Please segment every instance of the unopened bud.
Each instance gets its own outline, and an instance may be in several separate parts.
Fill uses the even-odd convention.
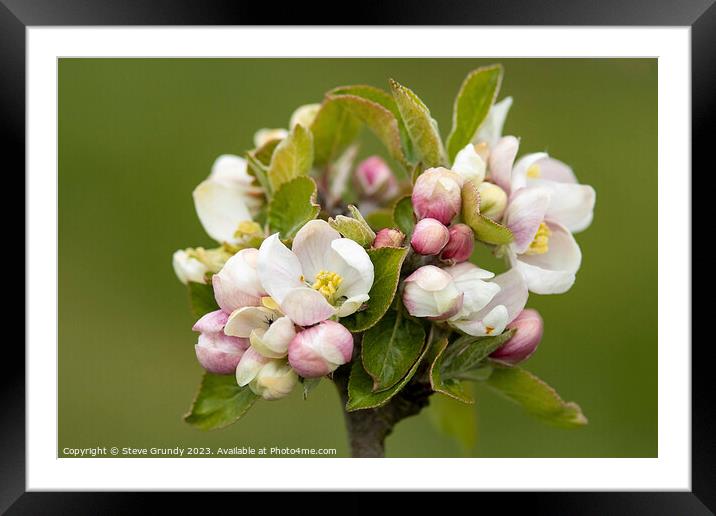
[[[411,240],[411,245],[417,254],[426,255],[435,255],[439,254],[448,242],[450,237],[449,231],[442,223],[435,219],[431,218],[425,218],[417,222]]]
[[[444,224],[449,224],[453,217],[460,212],[461,204],[461,191],[463,179],[460,175],[444,168],[431,168],[422,173],[417,179],[413,189],[412,198],[412,204],[418,219],[433,218]]]
[[[326,320],[310,328],[303,330],[295,336],[289,345],[288,351],[289,363],[303,378],[318,378],[334,371],[337,367],[350,361],[352,357],[353,347],[353,336],[342,324],[333,321]]]
[[[463,262],[470,258],[474,247],[474,234],[470,227],[464,224],[454,224],[449,227],[449,241],[442,251],[441,258],[448,260],[453,260],[456,262]]]
[[[490,355],[495,360],[512,365],[518,364],[531,356],[539,345],[543,334],[543,321],[539,313],[533,309],[524,309],[512,322],[507,325],[507,328],[516,330],[512,338],[497,350]]]
[[[494,220],[499,220],[502,216],[505,210],[507,203],[507,196],[504,190],[495,184],[487,182],[483,182],[478,187],[478,192],[480,196],[480,213]]]
[[[306,104],[296,109],[291,116],[289,126],[292,129],[299,124],[306,128],[310,128],[317,114],[321,107],[321,104]]]
[[[249,345],[247,339],[224,335],[224,327],[228,318],[228,314],[220,309],[205,315],[197,321],[193,327],[194,331],[200,332],[198,343],[194,346],[197,358],[202,367],[209,372],[217,374],[233,374]]]
[[[376,237],[373,243],[373,248],[390,247],[401,247],[403,244],[406,236],[399,230],[391,228],[384,228],[377,232]]]
[[[288,131],[282,128],[276,128],[272,129],[268,128],[264,128],[257,131],[254,135],[254,144],[257,149],[261,147],[270,141],[278,139],[279,140],[284,139],[288,135]]]
[[[378,200],[388,200],[396,196],[399,189],[397,181],[393,173],[383,159],[378,156],[371,156],[360,163],[356,168],[355,175],[359,189],[364,196]]]

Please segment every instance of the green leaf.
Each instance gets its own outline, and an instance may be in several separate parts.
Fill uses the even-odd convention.
[[[247,161],[247,171],[256,178],[263,189],[267,199],[270,199],[273,191],[270,183],[268,179],[268,168],[250,152],[248,152],[244,155]]]
[[[268,206],[268,222],[271,230],[280,232],[281,239],[292,238],[301,227],[308,221],[316,218],[320,210],[320,206],[315,203],[317,188],[313,179],[309,177],[298,177],[283,184],[275,193]]]
[[[488,386],[519,405],[530,414],[545,422],[562,427],[576,427],[586,425],[588,421],[577,404],[573,402],[565,402],[553,388],[529,372],[518,367],[509,367],[493,363],[494,370],[486,382]]]
[[[211,284],[203,284],[189,281],[187,285],[189,294],[191,310],[194,316],[198,319],[207,313],[215,311],[219,309],[219,307],[215,300],[213,289]]]
[[[377,232],[378,231],[385,228],[389,228],[394,226],[393,211],[389,209],[378,209],[365,216],[366,220],[372,229]]]
[[[415,150],[416,157],[420,159],[427,168],[447,165],[447,158],[435,120],[431,118],[429,110],[414,92],[391,79],[390,84],[393,95]]]
[[[417,359],[424,347],[425,335],[422,325],[413,319],[406,317],[400,312],[389,310],[377,324],[364,333],[361,353],[364,369],[374,380],[373,390],[378,391],[390,388],[403,378]]]
[[[314,162],[316,166],[323,166],[342,153],[350,143],[355,140],[362,126],[361,122],[349,111],[332,98],[326,98],[316,116],[310,128],[313,135],[314,145]]]
[[[438,430],[457,441],[465,455],[470,455],[470,452],[474,450],[477,442],[477,420],[475,408],[470,405],[457,402],[453,399],[447,396],[432,396],[427,411],[430,419]],[[469,392],[471,385],[464,385],[464,388]]]
[[[328,218],[329,225],[340,233],[345,237],[353,240],[364,247],[371,245],[375,239],[376,235],[355,206],[349,204],[348,209],[351,213],[353,217],[348,217],[343,215],[339,215],[334,218]]]
[[[331,96],[342,95],[351,95],[361,97],[378,104],[392,113],[398,125],[403,146],[404,153],[409,162],[412,158],[412,144],[398,107],[393,97],[388,92],[376,87],[365,85],[353,85],[336,88],[327,94]]]
[[[407,166],[407,160],[403,152],[400,133],[400,129],[397,120],[391,111],[380,104],[359,96],[354,95],[342,94],[330,98],[342,107],[346,109],[369,128],[386,147],[391,157],[405,166]]]
[[[370,299],[366,309],[341,319],[341,323],[352,332],[362,332],[374,326],[383,316],[391,305],[397,289],[401,267],[407,253],[407,248],[384,247],[367,251],[374,266],[374,281],[369,293]]]
[[[267,167],[269,166],[275,149],[282,140],[281,138],[278,138],[270,140],[260,147],[256,149],[251,153],[253,157],[259,161],[263,165]]]
[[[480,213],[480,196],[477,188],[472,181],[466,181],[462,189],[462,215],[463,221],[474,231],[476,239],[486,243],[496,245],[501,245],[510,243],[513,239],[513,235],[509,228],[498,223]]]
[[[364,369],[361,360],[354,360],[352,365],[348,387],[348,400],[346,404],[346,410],[351,411],[363,409],[377,408],[385,404],[407,384],[411,380],[418,368],[429,347],[425,346],[420,356],[415,362],[406,375],[397,383],[388,389],[376,392],[373,391],[373,379]]]
[[[398,200],[395,204],[393,210],[393,217],[394,225],[398,227],[406,236],[406,241],[409,242],[416,222],[410,195],[406,195]]]
[[[448,345],[448,340],[446,336],[432,343],[429,358],[431,366],[429,375],[431,386],[434,391],[444,394],[456,400],[469,404],[475,403],[474,401],[466,391],[460,381],[454,378],[445,380],[442,376],[442,365],[443,355]]]
[[[514,334],[514,330],[508,330],[499,335],[482,337],[475,337],[467,335],[461,337],[449,345],[441,357],[440,374],[443,381],[451,379],[465,379],[470,378],[470,373],[483,365],[483,361],[492,353],[505,344]]]
[[[503,71],[502,66],[498,64],[476,69],[467,75],[455,99],[453,111],[453,124],[451,132],[447,139],[446,145],[451,164],[459,151],[471,142],[477,131],[486,118],[492,105],[496,99],[501,83]]]
[[[282,184],[295,178],[309,175],[313,162],[313,138],[311,132],[299,124],[294,127],[287,137],[278,144],[273,152],[268,170],[268,178],[273,191],[277,190]]]
[[[184,417],[185,421],[191,425],[202,430],[210,430],[225,427],[235,422],[246,413],[258,397],[247,387],[239,387],[234,375],[220,375],[205,373],[201,385],[190,410]]]

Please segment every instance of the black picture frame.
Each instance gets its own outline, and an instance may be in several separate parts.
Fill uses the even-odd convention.
[[[713,171],[713,164],[706,161],[707,145],[716,133],[716,0],[539,0],[525,1],[511,0],[467,1],[445,0],[438,2],[370,2],[350,14],[350,21],[360,25],[578,25],[691,26],[692,70],[692,158],[694,170],[701,162],[705,171]],[[24,177],[25,161],[25,33],[28,26],[135,25],[171,25],[336,24],[349,19],[345,12],[334,20],[319,21],[318,14],[336,12],[334,3],[319,1],[281,6],[271,3],[230,1],[144,0],[0,0],[0,127],[5,160],[5,179]],[[709,371],[708,351],[710,340],[692,340],[692,492],[629,492],[469,494],[483,506],[496,497],[509,498],[510,509],[522,509],[538,514],[641,514],[688,515],[711,514],[716,510],[716,435],[714,390]],[[9,514],[129,514],[143,511],[148,497],[160,497],[165,504],[167,495],[144,493],[25,493],[25,353],[15,339],[6,338],[3,360],[6,365],[1,376],[3,424],[0,430],[0,511]],[[342,506],[361,513],[371,510],[367,497],[354,493],[345,496]],[[186,511],[193,506],[184,493],[172,498]],[[690,334],[684,331],[684,342],[674,343],[688,349]],[[195,507],[207,509],[203,501]],[[33,271],[25,269],[25,279]],[[421,495],[411,499],[420,503]],[[692,209],[678,210],[683,215]]]

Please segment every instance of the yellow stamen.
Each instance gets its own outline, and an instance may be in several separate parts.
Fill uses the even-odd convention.
[[[239,223],[234,235],[237,238],[248,237],[260,235],[262,230],[261,226],[257,223],[250,220],[246,220]]]
[[[342,281],[342,277],[336,273],[323,270],[316,274],[315,281],[311,287],[321,293],[330,302],[332,302],[338,288]]]
[[[539,164],[535,163],[528,168],[526,172],[527,177],[535,179],[540,178],[541,174],[541,170]]]
[[[551,231],[545,222],[541,222],[539,227],[535,236],[525,254],[531,255],[548,253],[549,248],[549,238],[551,234]]]
[[[486,326],[485,329],[485,331],[487,335],[491,335],[495,328],[490,326]]]
[[[273,298],[269,296],[265,296],[261,298],[261,302],[263,306],[269,309],[278,311],[280,308],[279,306]]]

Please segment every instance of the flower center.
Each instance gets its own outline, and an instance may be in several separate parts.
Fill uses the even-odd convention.
[[[321,293],[330,302],[332,302],[337,290],[343,279],[341,276],[334,272],[322,270],[316,274],[315,281],[311,287]]]
[[[534,179],[538,179],[541,175],[541,171],[540,166],[536,163],[535,163],[528,168],[526,172],[527,177]]]
[[[262,229],[260,225],[252,220],[246,220],[239,223],[234,235],[236,238],[240,238],[253,237],[261,234]]]
[[[547,253],[549,249],[549,238],[551,234],[551,231],[545,222],[541,222],[534,239],[529,246],[526,252],[527,255],[543,254]]]

